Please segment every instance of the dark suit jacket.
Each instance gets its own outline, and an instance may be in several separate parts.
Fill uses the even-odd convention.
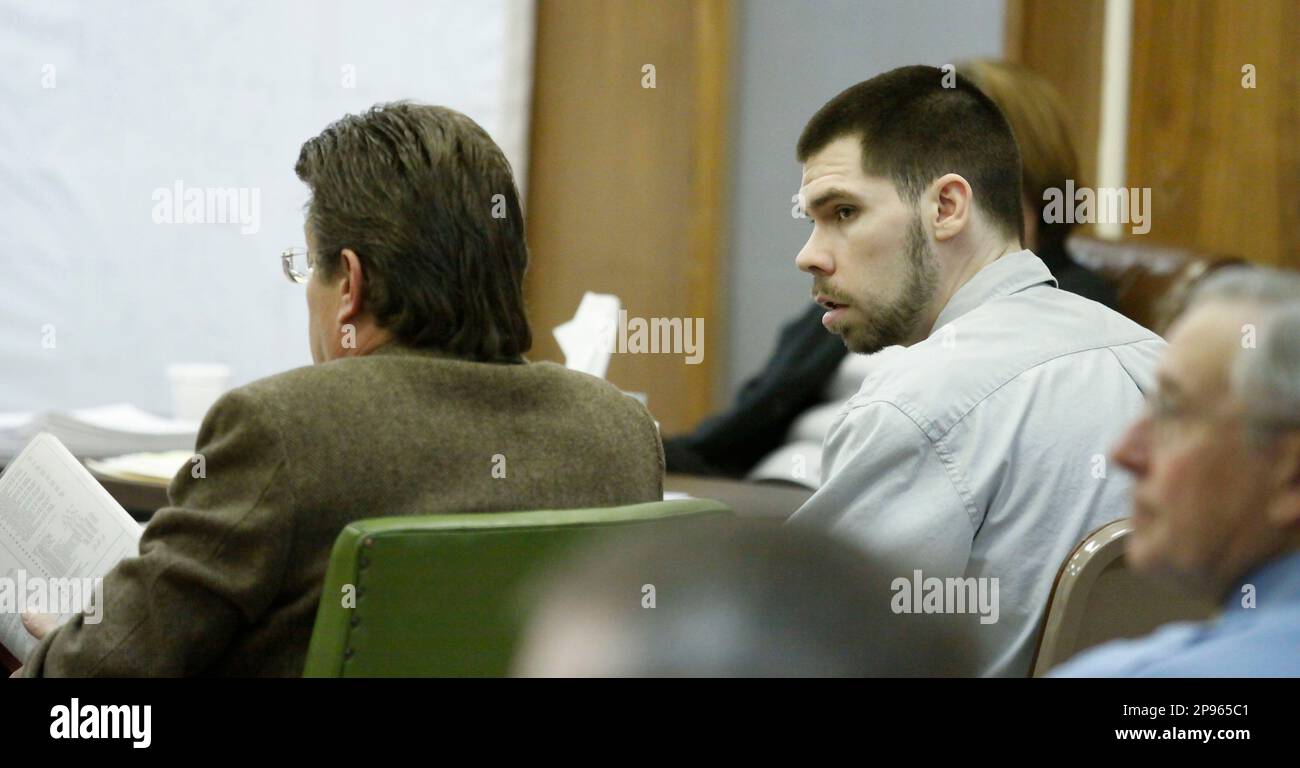
[[[781,446],[792,423],[806,410],[825,401],[825,387],[848,353],[840,337],[826,331],[820,322],[825,310],[814,304],[782,328],[774,352],[760,372],[744,384],[731,408],[700,423],[695,431],[664,440],[664,446],[668,471],[688,474],[743,477],[767,454]],[[1099,276],[1074,262],[1064,250],[1045,250],[1038,254],[1056,277],[1060,288],[1114,308],[1115,289]]]
[[[232,391],[219,400],[206,416],[196,443],[206,463],[206,478],[193,478],[193,464],[179,472],[169,488],[170,505],[154,515],[140,542],[140,556],[122,562],[105,577],[103,622],[88,626],[79,615],[43,640],[25,664],[27,675],[301,675],[331,546],[341,529],[352,520],[380,516],[570,508],[631,504],[662,499],[663,456],[656,425],[643,406],[604,381],[551,364],[486,364],[454,359],[391,344],[370,355],[289,371]],[[506,478],[493,478],[494,455],[504,456]]]

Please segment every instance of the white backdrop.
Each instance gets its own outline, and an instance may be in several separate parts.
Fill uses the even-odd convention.
[[[344,113],[362,111],[377,102],[406,98],[453,107],[476,119],[502,145],[523,185],[532,58],[533,0],[170,2],[29,2],[0,0],[0,321],[0,411],[69,408],[124,400],[165,415],[171,407],[164,369],[171,362],[218,362],[232,366],[235,384],[308,363],[304,286],[291,284],[280,274],[279,251],[302,243],[302,209],[308,192],[292,171],[301,144]],[[179,184],[187,188],[234,187],[259,194],[260,227],[250,234],[238,223],[155,223],[155,191]]]

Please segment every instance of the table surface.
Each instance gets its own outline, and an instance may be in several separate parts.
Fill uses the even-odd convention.
[[[766,482],[762,483],[748,482],[723,478],[670,474],[665,477],[664,486],[666,491],[684,492],[696,497],[714,499],[729,505],[738,516],[768,519],[783,522],[813,494],[810,489],[791,484]]]
[[[704,477],[670,474],[665,477],[665,491],[685,493],[695,497],[714,499],[729,505],[739,516],[784,521],[812,495],[809,489],[787,484],[753,483],[723,478]],[[97,479],[124,508],[139,520],[146,520],[158,509],[167,505],[166,488],[159,486],[118,480],[96,475]]]

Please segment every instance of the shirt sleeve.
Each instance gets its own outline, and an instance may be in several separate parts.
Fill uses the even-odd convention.
[[[122,561],[104,577],[101,619],[92,625],[81,613],[45,637],[25,662],[25,676],[178,676],[200,674],[225,652],[234,633],[263,616],[279,591],[288,559],[292,533],[291,491],[284,478],[287,463],[283,445],[251,395],[236,389],[215,404],[205,419],[197,440],[202,466],[193,460],[180,470],[169,489],[171,505],[157,512],[142,535],[138,556]]]
[[[828,434],[824,450],[824,484],[792,517],[790,523],[818,527],[859,546],[866,552],[906,570],[905,577],[915,568],[936,576],[961,575],[966,571],[975,531],[972,511],[940,446],[936,446],[914,420],[893,403],[879,401],[852,406]]]

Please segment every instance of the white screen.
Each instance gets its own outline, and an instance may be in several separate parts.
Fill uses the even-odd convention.
[[[380,102],[405,98],[450,106],[477,120],[502,146],[523,185],[531,77],[533,8],[531,0],[324,2],[28,2],[0,0],[0,228],[5,236],[0,255],[0,411],[70,408],[125,400],[164,415],[171,410],[165,367],[172,362],[215,362],[231,366],[236,384],[308,363],[304,288],[283,278],[277,254],[285,247],[304,244],[301,213],[308,192],[292,171],[301,144],[335,119]],[[179,181],[185,188],[237,188],[260,197],[258,229],[234,223],[155,223],[159,189],[172,190]]]

